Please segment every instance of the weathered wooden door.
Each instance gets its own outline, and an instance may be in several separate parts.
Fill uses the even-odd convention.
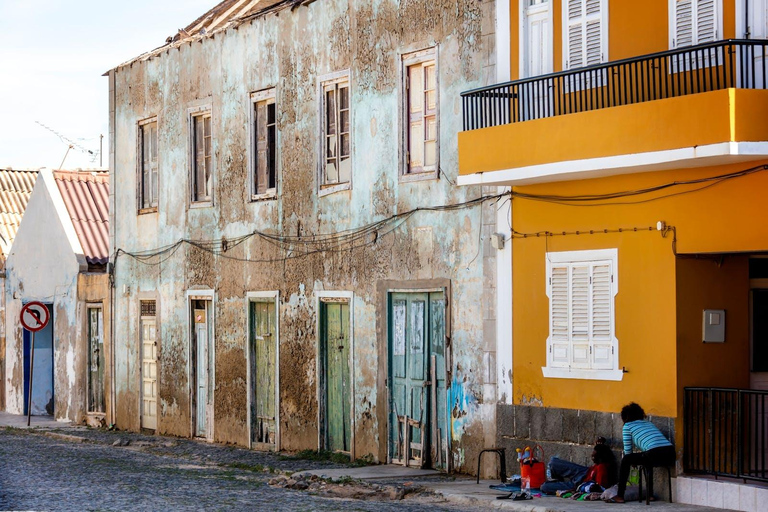
[[[87,307],[87,313],[88,331],[87,335],[88,341],[88,412],[102,413],[105,412],[104,388],[104,381],[105,359],[103,339],[103,315],[101,307]]]
[[[195,346],[195,377],[192,381],[196,384],[195,401],[195,435],[199,437],[207,437],[210,433],[208,428],[212,409],[213,395],[212,391],[213,383],[211,358],[212,360],[211,311],[211,300],[193,300],[192,306]]]
[[[321,307],[321,347],[323,363],[324,387],[324,417],[325,449],[335,451],[349,452],[351,444],[351,418],[350,414],[351,392],[349,355],[350,351],[349,314],[349,302],[322,302]]]
[[[276,412],[277,407],[276,386],[276,359],[277,347],[276,308],[274,300],[250,302],[250,304],[251,396],[251,442],[254,447],[275,449],[277,431]]]
[[[142,395],[141,428],[157,430],[157,395],[158,391],[157,370],[157,339],[156,316],[156,301],[141,301],[140,329],[142,353]]]
[[[393,462],[413,466],[444,467],[448,439],[447,420],[445,344],[445,301],[443,292],[419,293],[393,293],[390,297],[390,380],[390,457]]]

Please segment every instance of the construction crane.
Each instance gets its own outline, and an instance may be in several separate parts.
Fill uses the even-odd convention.
[[[84,147],[78,143],[58,132],[50,127],[45,125],[39,121],[35,121],[35,123],[54,134],[63,142],[68,145],[67,150],[58,169],[63,169],[63,164],[67,157],[70,150],[74,149],[81,152],[81,153],[91,155],[91,162],[94,163],[97,156],[101,157],[101,150],[95,152]],[[103,134],[100,138],[100,142],[103,138]],[[100,165],[101,167],[101,160]]]

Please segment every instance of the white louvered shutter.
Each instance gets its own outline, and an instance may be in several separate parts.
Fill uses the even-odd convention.
[[[604,18],[604,0],[567,0],[566,17],[566,23],[565,52],[566,58],[565,69],[571,69],[598,64],[606,60],[606,53],[604,32],[605,28]]]
[[[570,363],[570,343],[569,336],[570,326],[569,303],[569,265],[559,265],[551,267],[550,280],[550,366],[567,368]]]
[[[674,4],[673,17],[673,36],[672,47],[679,48],[718,40],[719,18],[719,6],[720,0],[673,0]]]
[[[717,0],[697,0],[696,25],[696,44],[700,44],[717,40],[718,35],[717,32],[718,25]]]
[[[590,346],[590,264],[572,264],[571,269],[571,332],[572,368],[589,368],[590,364],[589,350]]]
[[[613,273],[611,264],[607,262],[601,262],[592,265],[591,302],[590,309],[592,353],[591,362],[591,367],[595,369],[614,369],[613,344],[614,335],[613,320]]]

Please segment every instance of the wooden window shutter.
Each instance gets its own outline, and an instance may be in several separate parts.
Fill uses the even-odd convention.
[[[583,21],[583,0],[567,0],[567,36],[565,42],[567,48],[565,52],[567,56],[566,69],[573,69],[585,66],[583,56],[584,52],[583,47],[583,31],[582,27]]]
[[[157,150],[158,138],[158,127],[157,122],[150,123],[150,142],[151,146],[150,153],[150,177],[149,192],[149,207],[157,207],[158,203],[158,154]]]
[[[614,327],[613,302],[613,275],[612,264],[605,262],[601,262],[592,265],[591,305],[590,309],[592,352],[592,368],[599,369],[613,369],[614,365],[613,349]]]
[[[202,201],[205,197],[205,162],[204,141],[203,118],[200,116],[193,117],[194,141],[194,201]]]
[[[690,46],[693,44],[693,0],[675,0],[674,22],[675,23],[673,45],[676,48]]]
[[[140,188],[140,208],[148,208],[150,205],[149,196],[150,186],[150,163],[151,147],[150,149],[151,138],[149,135],[149,125],[144,125],[140,127],[141,133],[142,163],[142,168]]]
[[[565,40],[566,69],[571,69],[598,64],[605,61],[606,50],[605,46],[604,5],[604,0],[567,0],[567,30]]]
[[[424,123],[424,79],[422,66],[417,64],[408,67],[408,117],[409,121],[408,136],[408,170],[420,170],[424,164],[424,144],[425,140]]]
[[[570,337],[569,286],[569,265],[552,265],[549,278],[550,282],[550,344],[549,348],[550,356],[550,367],[568,367],[570,363]]]
[[[716,0],[696,0],[697,9],[696,16],[696,44],[700,44],[717,40],[718,35],[717,33],[718,23],[717,24],[718,17]]]
[[[570,289],[571,319],[570,326],[572,361],[572,368],[589,368],[590,364],[589,352],[590,348],[590,268],[589,264],[573,264],[571,268]]]
[[[256,104],[256,161],[255,194],[263,194],[267,191],[268,175],[268,155],[267,128],[267,103],[262,101]]]
[[[718,40],[719,16],[719,0],[674,0],[673,33],[673,48],[680,48]]]

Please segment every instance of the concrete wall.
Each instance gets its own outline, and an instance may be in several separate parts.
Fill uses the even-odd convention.
[[[481,196],[479,187],[455,188],[457,172],[456,134],[461,128],[461,92],[492,81],[493,45],[493,1],[434,2],[423,0],[399,3],[373,0],[356,2],[325,1],[275,13],[114,71],[111,84],[114,204],[113,247],[132,252],[164,247],[181,239],[206,240],[230,239],[256,231],[308,237],[359,227],[417,207],[458,203]],[[378,357],[377,325],[388,320],[378,315],[377,281],[451,280],[452,377],[463,398],[455,419],[454,464],[468,470],[495,424],[493,413],[482,419],[477,410],[484,401],[483,385],[495,382],[492,351],[483,347],[484,319],[484,284],[494,277],[483,268],[496,262],[485,253],[480,207],[450,212],[421,212],[391,233],[382,233],[369,246],[296,258],[256,236],[220,255],[186,245],[149,266],[123,255],[116,261],[116,398],[118,427],[139,429],[140,365],[138,322],[139,297],[158,296],[159,337],[159,432],[183,436],[191,435],[188,308],[185,292],[194,289],[214,289],[215,365],[214,440],[248,445],[246,347],[246,292],[279,290],[281,449],[294,450],[318,447],[316,292],[332,290],[354,292],[354,455],[386,459],[385,390],[376,385],[376,372],[388,364]],[[441,178],[415,182],[400,181],[402,74],[400,54],[434,46],[438,47]],[[352,189],[320,197],[317,188],[319,133],[318,77],[347,68],[350,73],[352,114]],[[277,200],[248,202],[249,92],[277,86],[279,169]],[[188,108],[211,104],[213,129],[214,207],[188,207]],[[136,215],[137,121],[158,116],[160,185],[158,213]]]
[[[85,374],[85,361],[77,346],[78,341],[77,277],[84,261],[73,253],[73,243],[79,245],[70,224],[70,232],[62,224],[60,212],[64,206],[59,196],[50,194],[51,189],[59,194],[50,172],[43,170],[39,176],[6,264],[5,310],[6,316],[6,408],[9,413],[22,414],[24,405],[23,376],[23,329],[19,321],[20,310],[24,303],[34,300],[53,305],[53,357],[54,417],[61,420],[80,421],[85,405],[85,395],[77,386],[78,376]]]
[[[497,437],[497,445],[506,449],[508,474],[520,473],[515,450],[539,444],[543,449],[546,463],[553,456],[572,461],[587,466],[592,465],[591,454],[595,443],[598,437],[604,437],[616,456],[617,468],[623,451],[622,429],[623,423],[619,413],[605,413],[577,408],[569,409],[535,406],[498,404],[497,409],[498,426]],[[656,416],[648,416],[648,420],[658,427],[666,437],[674,442],[676,429],[675,418]],[[658,492],[667,492],[666,473],[656,471],[654,477],[654,489]],[[682,441],[676,445],[677,452],[682,453]]]

